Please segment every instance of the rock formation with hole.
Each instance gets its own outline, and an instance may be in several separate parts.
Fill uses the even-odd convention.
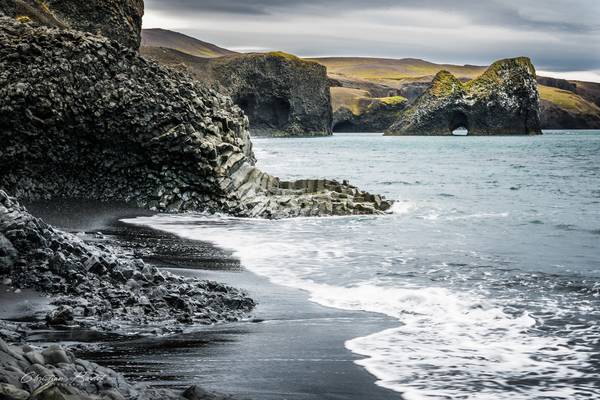
[[[479,77],[464,84],[450,73],[446,71],[438,72],[428,90],[418,98],[387,131],[386,135],[451,135],[454,130],[460,127],[465,127],[470,135],[515,135],[540,134],[539,97],[536,84],[535,69],[528,58],[522,57],[496,61]]]
[[[348,108],[343,106],[334,111],[333,118],[333,132],[383,132],[389,128],[401,115],[407,104],[407,99],[400,96],[392,96],[394,97],[374,98],[365,98],[359,100],[358,109],[358,115]]]

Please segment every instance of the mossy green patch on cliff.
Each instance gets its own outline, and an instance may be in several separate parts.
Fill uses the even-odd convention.
[[[450,135],[455,128],[462,126],[467,126],[470,134],[536,134],[541,132],[539,126],[539,98],[536,88],[535,69],[528,58],[520,57],[519,58],[500,60],[494,63],[480,76],[464,84],[450,72],[444,70],[437,73],[428,89],[403,113],[402,117],[391,126],[387,134]]]
[[[540,94],[540,99],[548,101],[559,106],[560,107],[572,112],[587,114],[596,114],[600,113],[600,108],[594,104],[585,100],[583,98],[572,92],[542,85],[538,85],[538,90]]]
[[[535,68],[528,57],[517,57],[515,58],[498,60],[491,65],[482,75],[466,83],[465,88],[475,94],[484,94],[488,92],[503,81],[509,79],[513,79],[512,74],[519,74],[524,70],[535,78],[536,74]]]
[[[274,51],[265,53],[268,57],[269,56],[280,58],[291,62],[306,64],[319,64],[315,62],[303,59],[300,58],[292,54],[287,53],[282,51]]]
[[[438,72],[432,81],[432,85],[430,91],[431,94],[437,97],[444,97],[454,95],[452,94],[463,92],[464,90],[463,84],[452,74],[447,71],[443,70]]]
[[[17,21],[23,23],[28,23],[32,21],[32,20],[29,16],[23,15],[17,15],[16,18]]]
[[[400,104],[405,103],[408,101],[405,97],[401,96],[392,96],[388,97],[378,98],[376,99],[387,105],[396,105]]]

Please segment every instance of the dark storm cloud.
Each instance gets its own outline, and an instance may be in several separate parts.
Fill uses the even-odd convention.
[[[600,0],[401,0],[251,0],[146,0],[147,13],[155,25],[160,23],[163,16],[168,18],[168,29],[180,30],[206,40],[213,40],[223,45],[283,50],[302,55],[353,55],[400,57],[417,57],[440,61],[471,63],[486,63],[503,56],[530,55],[540,68],[556,71],[577,70],[600,70]],[[389,41],[390,36],[398,37],[397,41]],[[178,20],[187,20],[187,24],[178,24]],[[411,41],[403,40],[405,36],[411,37]]]

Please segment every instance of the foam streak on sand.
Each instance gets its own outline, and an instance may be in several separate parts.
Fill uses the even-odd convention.
[[[396,280],[391,284],[374,272],[398,260],[397,249],[384,250],[393,243],[378,243],[377,247],[368,238],[357,245],[354,239],[358,233],[367,237],[387,219],[401,218],[411,208],[410,204],[391,217],[375,217],[300,219],[278,221],[254,220],[196,215],[159,216],[133,219],[125,222],[146,225],[191,239],[212,241],[219,246],[235,250],[244,266],[276,283],[304,290],[310,293],[311,300],[329,307],[382,313],[398,319],[400,326],[346,342],[346,348],[367,358],[357,362],[378,378],[378,385],[403,393],[407,399],[435,398],[514,399],[516,394],[522,398],[539,399],[551,396],[564,399],[573,398],[575,392],[566,385],[550,383],[517,388],[510,384],[521,379],[562,381],[581,376],[577,367],[587,363],[586,353],[575,351],[564,338],[532,334],[532,328],[541,323],[525,312],[507,313],[501,304],[497,304],[474,292],[459,292],[445,287],[427,286]],[[378,262],[383,266],[378,268],[372,264]],[[372,273],[364,274],[369,267]]]

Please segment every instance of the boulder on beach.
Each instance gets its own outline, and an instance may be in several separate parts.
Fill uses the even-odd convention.
[[[229,286],[196,278],[187,278],[162,271],[133,256],[128,256],[104,246],[85,243],[77,236],[57,230],[32,215],[13,198],[0,190],[0,237],[5,238],[0,244],[0,254],[10,252],[12,256],[3,260],[0,266],[0,280],[13,289],[33,288],[42,293],[50,295],[53,304],[58,306],[47,314],[46,322],[49,326],[72,325],[85,317],[95,318],[95,327],[102,328],[106,322],[109,326],[119,320],[141,325],[162,323],[168,329],[181,323],[196,323],[211,324],[216,322],[238,320],[246,316],[256,304],[245,293]]]
[[[204,390],[195,385],[191,386],[184,390],[153,388],[147,385],[130,383],[124,376],[109,368],[78,358],[71,352],[58,345],[53,345],[43,348],[28,344],[11,345],[0,339],[0,399],[5,400],[63,400],[72,399],[85,400],[118,399],[153,400],[157,399],[168,400],[222,400],[233,399],[232,397]]]
[[[330,102],[329,83],[325,67],[315,62],[304,60],[293,55],[281,52],[238,54],[230,54],[216,58],[196,57],[171,48],[142,47],[141,51],[143,55],[164,65],[177,67],[189,73],[197,80],[221,93],[228,95],[244,112],[250,120],[250,131],[253,136],[272,136],[279,137],[302,136],[324,136],[331,135],[332,112]]]

